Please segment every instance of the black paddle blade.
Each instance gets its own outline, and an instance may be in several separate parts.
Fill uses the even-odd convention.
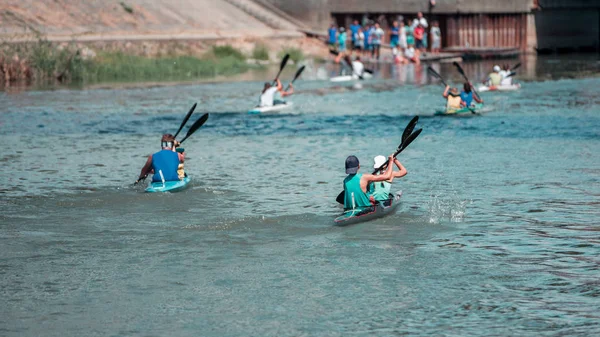
[[[303,66],[298,69],[292,81],[291,81],[292,83],[301,75],[305,68],[304,64]]]
[[[520,67],[521,65],[520,61],[519,63],[518,63],[514,66],[512,67],[511,71],[513,71]]]
[[[407,125],[402,135],[402,143],[404,143],[408,137],[412,132],[418,121],[419,117],[417,116],[415,116]]]
[[[331,49],[329,49],[330,54],[335,55],[335,56],[339,55],[339,52],[335,50]]]
[[[194,104],[185,117],[176,133],[175,132],[174,138],[178,137],[177,136],[183,128],[191,116],[195,109],[197,105],[197,103],[194,103]]]
[[[446,83],[439,73],[437,73],[430,65],[427,69],[430,74],[439,79],[444,86],[448,85]]]
[[[336,198],[336,201],[341,204],[344,204],[345,200],[344,201],[345,197],[345,192],[343,191],[341,192],[340,193]]]
[[[282,71],[285,67],[288,61],[290,55],[288,54],[286,54],[283,58],[280,65],[280,69],[278,73],[273,82],[275,83],[279,77]]]
[[[402,151],[413,141],[417,138],[422,131],[422,129],[419,129],[413,133],[409,136],[408,137],[404,143],[403,141],[402,147],[396,154],[396,156]]]
[[[280,69],[283,69],[286,65],[290,56],[289,54],[286,54],[283,58],[280,65]]]
[[[459,62],[454,61],[453,64],[457,69],[462,76],[468,81],[468,80],[465,74],[463,69],[462,68],[458,63]]]
[[[365,67],[364,72],[371,74],[373,74],[373,70],[366,68]]]
[[[180,142],[181,143],[182,143],[196,131],[208,120],[209,115],[210,114],[206,113],[202,116],[191,126],[186,135]]]

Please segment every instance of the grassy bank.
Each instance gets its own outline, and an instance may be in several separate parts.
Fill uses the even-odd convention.
[[[188,56],[172,56],[150,57],[127,54],[119,51],[95,53],[86,48],[82,49],[74,45],[58,46],[44,40],[35,43],[15,45],[5,44],[0,45],[0,72],[5,86],[17,83],[21,84],[68,83],[85,83],[152,81],[165,81],[186,80],[238,74],[247,71],[251,66],[247,64],[245,54],[230,46],[215,46],[200,57]]]

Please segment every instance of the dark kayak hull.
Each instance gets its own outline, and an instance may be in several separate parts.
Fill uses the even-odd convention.
[[[151,182],[146,189],[145,192],[153,193],[164,192],[172,192],[170,193],[182,191],[189,187],[191,180],[189,177],[185,177],[183,180],[175,181],[167,181],[163,183],[161,182]]]
[[[402,192],[400,192],[393,194],[393,198],[385,202],[378,202],[378,204],[370,209],[365,211],[351,210],[345,212],[334,220],[335,225],[340,226],[344,226],[368,221],[380,218],[395,213],[400,203]]]

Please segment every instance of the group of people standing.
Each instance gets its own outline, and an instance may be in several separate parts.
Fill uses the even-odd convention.
[[[395,20],[387,33],[382,28],[380,22],[365,20],[361,26],[358,20],[354,20],[347,33],[345,26],[339,28],[332,24],[328,31],[328,44],[332,47],[336,47],[341,54],[351,50],[363,56],[369,56],[374,59],[379,60],[381,47],[385,40],[389,41],[393,56],[396,63],[420,62],[420,54],[426,52],[429,45],[428,41],[431,40],[431,47],[430,49],[432,53],[439,53],[441,46],[441,32],[438,21],[434,21],[430,28],[427,19],[419,12],[416,18],[406,24],[403,19]]]

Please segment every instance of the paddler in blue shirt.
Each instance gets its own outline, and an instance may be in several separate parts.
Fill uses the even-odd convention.
[[[347,158],[345,164],[346,172],[348,175],[344,180],[344,206],[345,210],[358,209],[362,209],[374,206],[374,199],[367,192],[367,188],[370,183],[384,181],[391,179],[393,171],[393,165],[394,157],[390,155],[389,159],[388,166],[384,174],[379,175],[365,174],[357,173],[360,167],[358,158],[352,155]]]
[[[407,171],[403,165],[394,157],[394,163],[399,170],[397,171],[393,171],[391,178],[389,180],[378,182],[374,182],[369,185],[369,192],[373,197],[375,201],[384,201],[389,200],[389,197],[391,188],[391,184],[395,178],[400,178],[406,175]],[[386,157],[382,155],[374,157],[374,169],[380,168],[386,161]]]
[[[179,165],[184,163],[185,155],[183,152],[176,152],[175,148],[180,144],[178,143],[171,134],[164,134],[161,139],[161,150],[148,157],[147,161],[141,171],[138,181],[146,178],[148,174],[153,173],[152,182],[171,181],[179,181],[180,179],[178,173]]]
[[[473,95],[472,91],[472,87],[470,83],[466,82],[463,86],[463,90],[460,94],[461,99],[464,104],[466,107],[470,107],[472,104],[473,100],[478,103],[483,103],[483,99],[482,101],[477,95]]]

